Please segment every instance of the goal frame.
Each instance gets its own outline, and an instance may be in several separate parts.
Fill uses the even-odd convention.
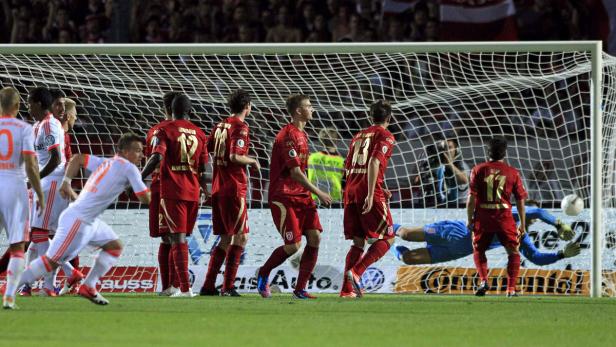
[[[602,249],[603,239],[601,233],[603,207],[602,202],[602,140],[602,109],[601,105],[602,95],[602,41],[546,41],[542,42],[448,42],[426,43],[307,43],[295,44],[52,44],[0,44],[0,55],[94,55],[98,54],[115,55],[149,55],[166,54],[170,55],[193,54],[321,54],[330,53],[346,54],[351,53],[479,53],[502,52],[527,52],[538,53],[587,51],[591,53],[591,120],[590,124],[591,142],[591,180],[591,206],[592,236],[590,297],[600,297],[602,293]]]

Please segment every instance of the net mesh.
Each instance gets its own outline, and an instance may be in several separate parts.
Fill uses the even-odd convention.
[[[340,153],[345,157],[352,134],[368,125],[367,109],[372,101],[383,98],[391,101],[394,108],[394,121],[390,128],[398,143],[386,175],[386,184],[392,193],[391,206],[395,221],[405,225],[419,226],[445,219],[465,219],[464,204],[467,192],[466,185],[449,170],[445,170],[444,140],[455,140],[459,148],[453,163],[462,171],[469,172],[471,167],[485,159],[484,144],[492,135],[504,135],[510,140],[508,162],[521,171],[529,196],[545,208],[557,208],[565,194],[576,194],[584,199],[586,208],[590,207],[590,52],[562,53],[414,53],[344,54],[106,55],[0,55],[0,80],[3,86],[16,86],[24,97],[32,86],[60,88],[77,101],[78,120],[72,134],[73,152],[110,156],[116,141],[122,133],[130,130],[144,136],[148,129],[162,119],[162,94],[171,90],[182,91],[192,99],[196,114],[194,122],[208,132],[216,122],[227,116],[226,96],[237,87],[248,90],[253,98],[253,109],[247,120],[251,134],[251,154],[259,158],[263,170],[250,172],[249,217],[251,232],[244,265],[261,265],[280,241],[267,208],[268,165],[272,142],[277,132],[289,119],[284,109],[286,97],[293,92],[310,96],[316,115],[306,128],[312,151],[324,150],[318,140],[318,131],[325,127],[337,129],[341,138],[337,143]],[[612,209],[616,203],[616,162],[614,58],[606,55],[604,59],[603,102],[604,168],[603,194],[605,243],[603,261],[604,270],[610,273],[615,269],[616,217]],[[123,195],[103,215],[127,244],[120,266],[156,266],[157,241],[147,238],[147,208]],[[320,211],[324,232],[318,263],[342,267],[348,246],[342,235],[342,210],[334,208]],[[586,210],[577,217],[556,216],[577,227],[576,237],[582,244],[582,254],[550,265],[546,269],[587,271],[590,267],[590,212]],[[193,242],[193,261],[204,264],[213,241],[207,210],[203,210]],[[555,240],[553,227],[539,223],[531,227],[531,236],[540,250],[550,252],[562,249],[564,241]],[[473,269],[472,256],[445,263],[446,268]],[[505,252],[494,250],[489,257],[492,268],[506,265]],[[400,265],[394,257],[387,255],[379,264],[386,266]],[[26,118],[27,113],[23,99],[21,116]],[[526,260],[524,267],[539,268]]]

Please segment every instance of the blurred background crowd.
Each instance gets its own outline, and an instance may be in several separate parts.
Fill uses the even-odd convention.
[[[615,45],[610,43],[611,22],[616,19],[616,1],[609,0],[339,0],[96,0],[1,0],[0,41],[16,43],[82,43],[141,42],[145,43],[200,42],[336,42],[487,40],[565,40],[604,39],[608,53]],[[474,24],[484,23],[482,30],[459,25],[470,18]],[[484,10],[473,13],[472,8]],[[456,6],[463,11],[457,13]]]

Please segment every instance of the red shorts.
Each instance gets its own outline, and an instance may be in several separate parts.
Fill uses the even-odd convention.
[[[160,192],[156,190],[151,190],[151,201],[149,207],[149,226],[150,236],[154,238],[163,236],[168,233],[168,228],[165,222],[164,214],[160,210]]]
[[[167,199],[160,199],[160,211],[163,215],[164,222],[168,227],[169,233],[184,233],[188,236],[191,235],[197,218],[199,207],[199,203],[195,201],[190,201]]]
[[[212,217],[213,231],[214,235],[226,235],[245,234],[249,232],[249,229],[247,223],[247,211],[246,198],[220,196],[216,195],[211,197],[212,211]]]
[[[366,214],[362,214],[362,210],[363,204],[355,203],[346,204],[344,208],[344,229],[345,239],[349,240],[358,237],[366,239],[383,239],[387,240],[395,237],[393,230],[393,221],[390,211],[386,202],[381,202],[375,201],[371,210]]]
[[[515,223],[515,222],[504,225],[488,226],[477,223],[475,224],[472,236],[473,244],[473,248],[478,251],[485,252],[493,241],[495,236],[497,237],[502,245],[507,248],[518,249],[522,235],[519,232]]]
[[[305,205],[287,204],[276,201],[270,201],[270,208],[275,226],[283,238],[285,244],[292,244],[300,242],[304,232],[310,230],[316,230],[323,231],[321,226],[316,206]]]

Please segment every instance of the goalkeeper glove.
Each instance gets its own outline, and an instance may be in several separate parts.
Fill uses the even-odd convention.
[[[575,235],[575,233],[570,226],[559,220],[557,220],[556,226],[558,233],[560,239],[567,241],[572,240]]]
[[[565,246],[564,250],[562,250],[558,252],[561,258],[570,258],[579,255],[581,248],[579,243],[574,242],[570,242]]]

